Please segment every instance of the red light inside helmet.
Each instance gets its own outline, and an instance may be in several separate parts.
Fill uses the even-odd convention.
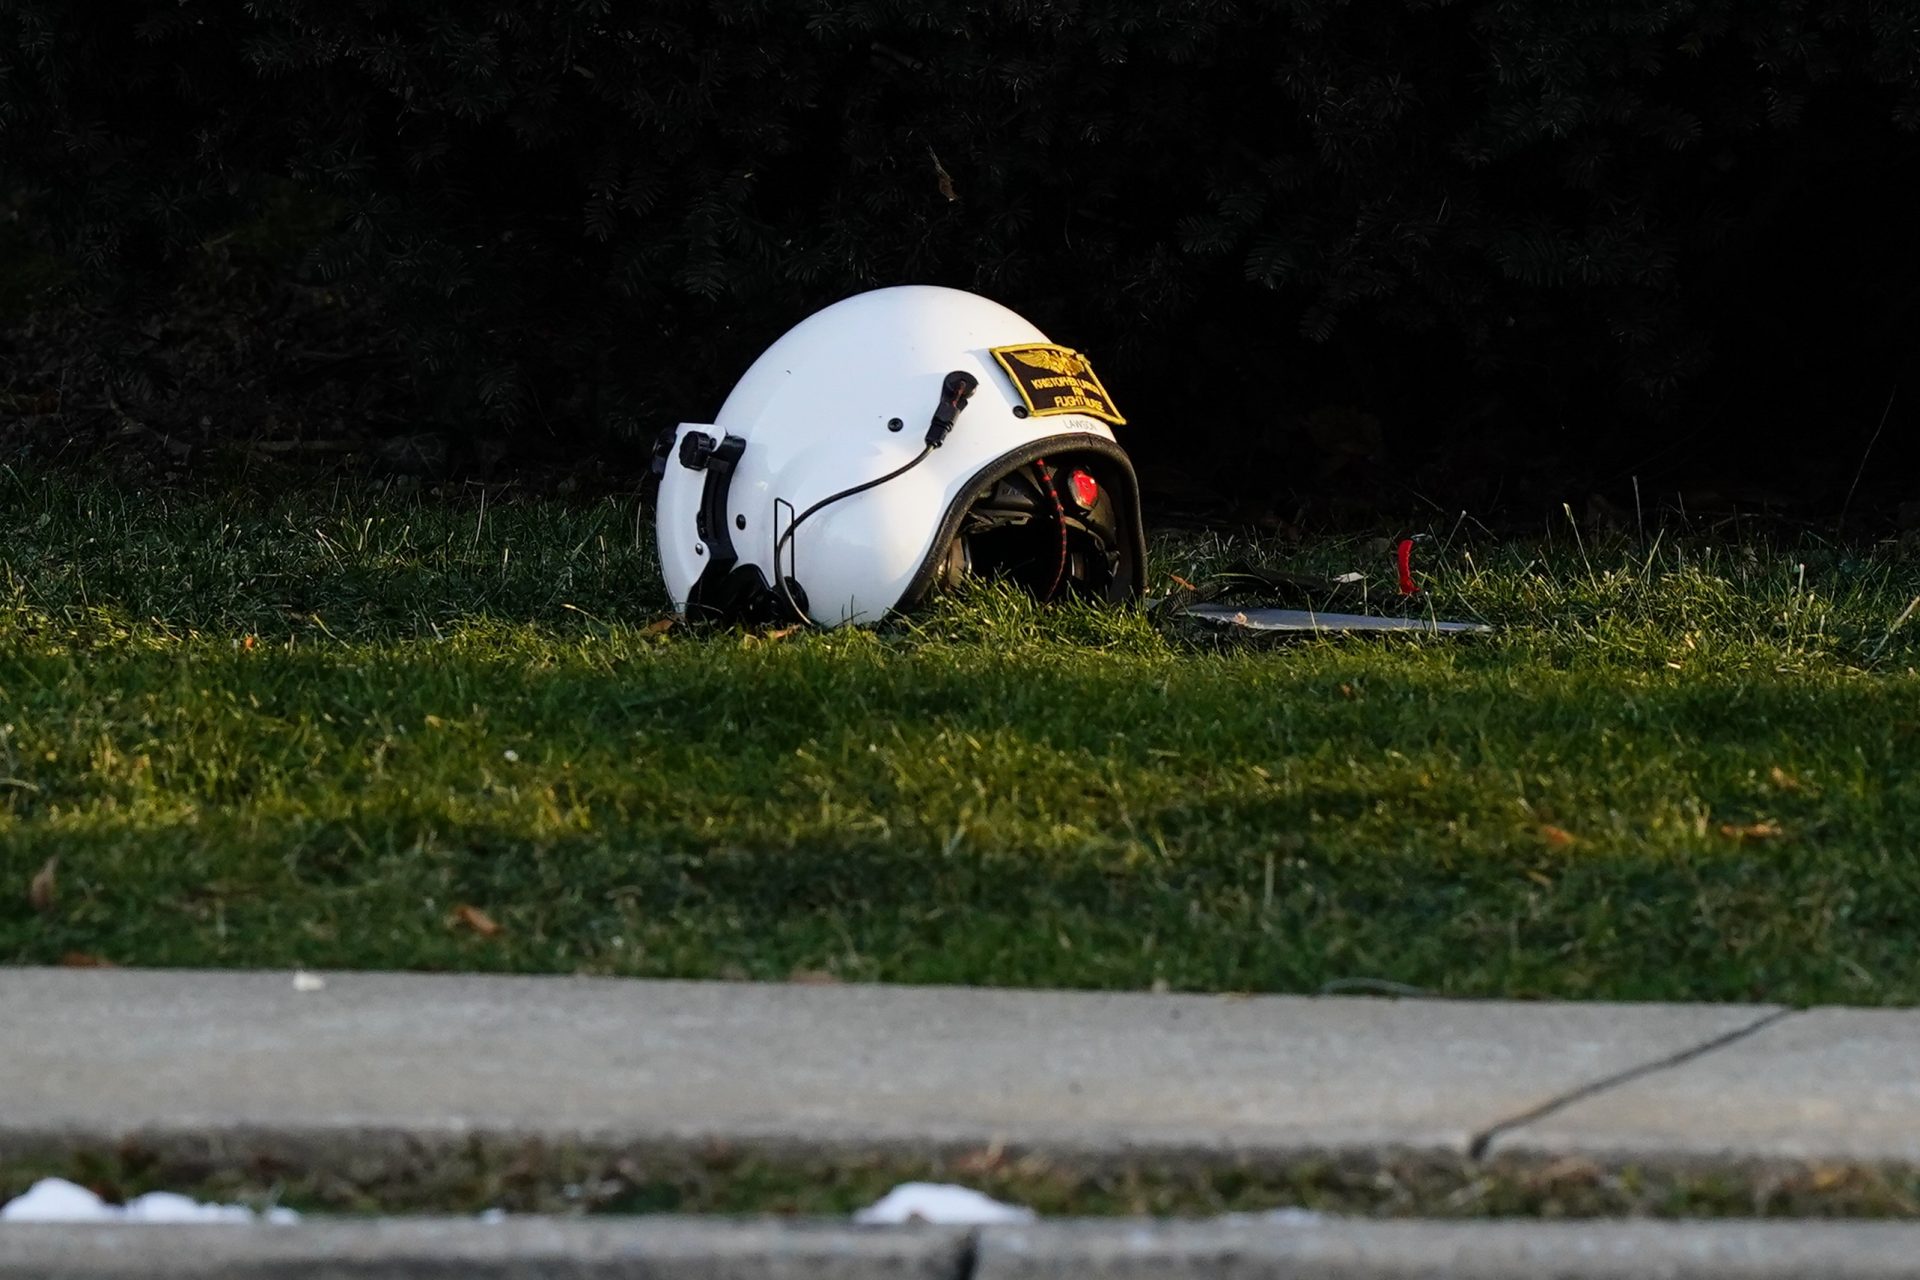
[[[1092,509],[1099,497],[1099,487],[1094,478],[1085,471],[1075,470],[1069,476],[1069,488],[1074,501],[1082,510]]]

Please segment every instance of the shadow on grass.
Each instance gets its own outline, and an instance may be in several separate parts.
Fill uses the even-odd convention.
[[[1370,976],[1456,995],[1902,1002],[1920,990],[1920,884],[1887,840],[1920,820],[1920,793],[1907,768],[1920,702],[1915,682],[1513,667],[1491,652],[1328,646],[1182,662],[1163,657],[890,647],[868,638],[657,644],[589,638],[562,646],[332,646],[247,654],[219,646],[17,658],[0,667],[16,697],[0,876],[17,885],[57,854],[59,894],[47,912],[0,897],[0,958],[50,963],[77,952],[125,963],[495,969],[782,978],[798,970],[910,982],[1311,991],[1334,979]],[[479,930],[459,907],[478,907],[499,931]]]

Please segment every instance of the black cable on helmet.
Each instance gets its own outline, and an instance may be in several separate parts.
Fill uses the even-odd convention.
[[[978,384],[978,379],[967,371],[957,370],[948,374],[943,381],[940,401],[933,414],[920,452],[904,465],[885,475],[827,496],[798,514],[776,539],[773,558],[773,571],[787,604],[802,624],[812,625],[812,619],[793,598],[788,576],[782,569],[782,555],[800,525],[815,513],[832,504],[867,491],[897,478],[921,463],[936,449],[942,445]]]
[[[792,597],[789,579],[782,569],[782,555],[800,525],[811,516],[829,505],[864,492],[899,477],[919,464],[929,456],[935,446],[927,443],[913,459],[897,469],[880,477],[835,493],[814,503],[795,517],[778,538],[774,550],[774,572],[787,603],[802,622],[811,623],[811,619]]]

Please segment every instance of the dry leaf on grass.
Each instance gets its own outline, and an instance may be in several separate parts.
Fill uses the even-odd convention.
[[[34,910],[44,913],[51,910],[57,897],[57,871],[59,855],[51,856],[30,881],[27,894],[28,902]]]
[[[466,928],[483,937],[494,937],[503,932],[503,928],[485,911],[470,904],[461,904],[455,908],[450,921],[453,925]]]
[[[1760,840],[1778,838],[1784,834],[1783,829],[1777,821],[1769,819],[1746,824],[1721,824],[1720,834],[1725,837],[1738,840]]]
[[[955,1172],[969,1176],[979,1176],[993,1173],[1003,1168],[1007,1161],[1004,1141],[997,1137],[992,1139],[986,1147],[964,1152],[954,1158],[953,1165]]]
[[[1549,1186],[1553,1184],[1569,1182],[1578,1183],[1589,1183],[1599,1180],[1604,1172],[1598,1164],[1586,1157],[1565,1157],[1542,1169],[1529,1180],[1538,1185]]]
[[[1555,848],[1566,848],[1578,843],[1578,838],[1571,833],[1560,827],[1553,825],[1544,825],[1539,829],[1539,834],[1546,844]]]
[[[791,983],[801,985],[839,985],[842,979],[831,973],[823,970],[801,968],[793,970],[787,979]]]
[[[739,636],[739,646],[743,649],[751,649],[760,645],[781,640],[805,629],[804,625],[798,624],[762,631],[746,631]]]
[[[1801,784],[1798,779],[1784,770],[1780,766],[1774,765],[1769,770],[1769,779],[1774,786],[1784,791],[1799,791]]]
[[[96,954],[82,951],[68,951],[61,956],[60,963],[63,967],[74,968],[116,968],[114,962]]]
[[[667,616],[649,623],[641,629],[640,634],[644,636],[655,636],[664,634],[673,628],[677,623],[677,618],[673,616]]]

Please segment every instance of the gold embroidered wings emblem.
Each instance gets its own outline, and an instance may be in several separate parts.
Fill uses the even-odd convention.
[[[1010,380],[1023,403],[1015,409],[1017,415],[1075,414],[1093,417],[1114,425],[1125,425],[1125,418],[1118,413],[1087,357],[1074,350],[1045,343],[1032,343],[989,348],[990,353]]]
[[[1015,359],[1030,367],[1042,369],[1061,376],[1078,376],[1087,370],[1087,361],[1075,353],[1057,349],[1041,348],[1011,352]]]

